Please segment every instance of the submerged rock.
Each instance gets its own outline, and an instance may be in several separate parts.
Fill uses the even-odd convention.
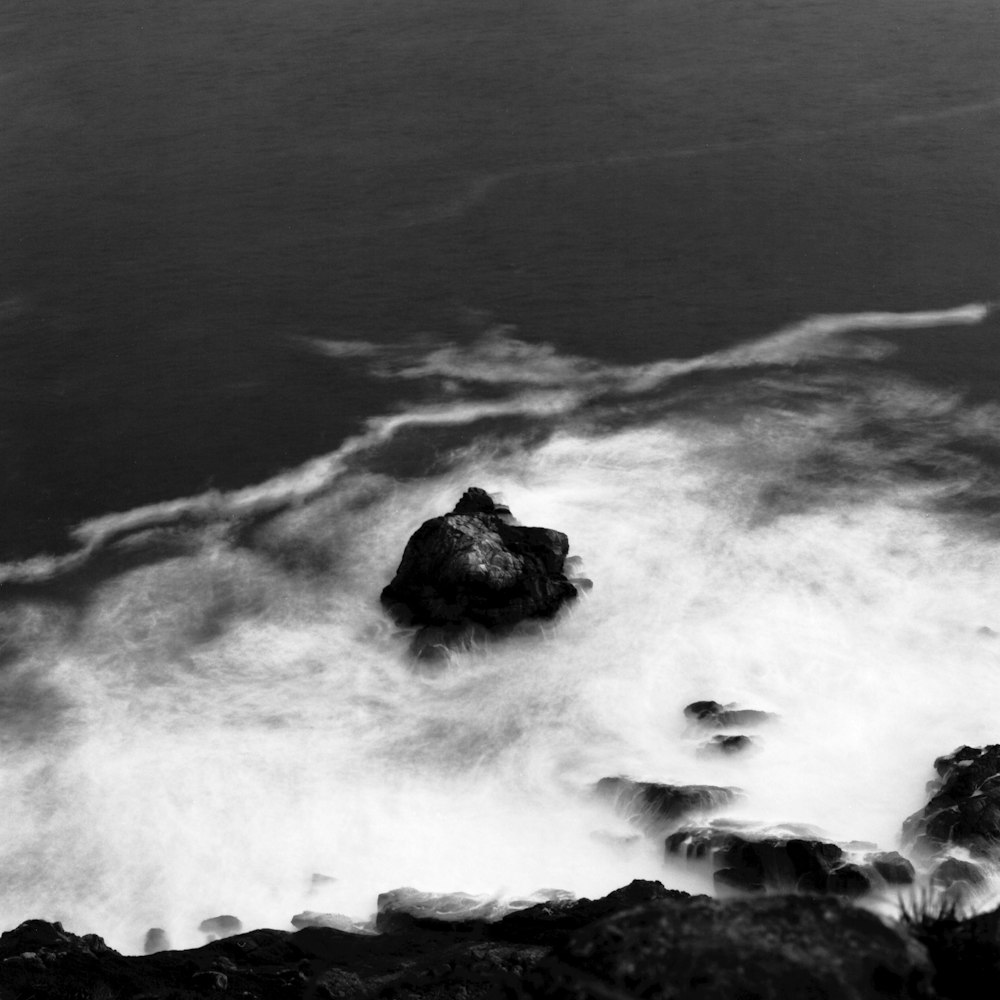
[[[769,722],[777,718],[776,714],[760,710],[736,708],[735,704],[723,705],[715,701],[696,701],[684,707],[684,715],[692,721],[704,727],[722,729],[735,727],[756,726]]]
[[[858,865],[846,859],[842,847],[822,840],[757,834],[718,827],[678,830],[665,839],[666,854],[693,860],[709,861],[714,869],[713,877],[717,887],[742,892],[761,892],[765,890],[814,892],[849,897],[865,895],[879,879],[874,867]]]
[[[739,788],[702,785],[676,785],[638,781],[622,776],[601,778],[594,787],[595,792],[612,803],[617,811],[627,816],[631,822],[645,829],[653,830],[678,823],[694,815],[704,815],[733,804],[744,794]]]
[[[242,923],[237,917],[230,915],[220,915],[202,921],[199,926],[199,930],[209,935],[210,940],[225,938],[239,933],[242,929]]]
[[[564,573],[569,544],[567,536],[556,530],[515,524],[507,508],[496,504],[484,490],[475,487],[468,489],[450,513],[425,522],[409,539],[394,579],[381,593],[381,602],[399,624],[433,630],[414,646],[417,653],[473,640],[477,629],[503,630],[526,620],[552,618],[566,602],[578,596],[577,588]]]
[[[708,741],[699,747],[699,754],[718,754],[726,756],[743,753],[755,748],[755,740],[745,735],[724,735],[720,734],[714,736]]]

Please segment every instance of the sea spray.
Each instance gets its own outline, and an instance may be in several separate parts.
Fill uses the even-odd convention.
[[[450,397],[377,420],[339,452],[256,488],[186,500],[84,524],[76,563],[10,567],[3,615],[3,926],[39,915],[138,953],[148,927],[163,927],[178,948],[202,942],[201,920],[233,912],[248,926],[283,926],[304,909],[369,919],[378,892],[402,886],[513,897],[550,887],[596,896],[639,876],[703,891],[705,875],[663,860],[660,844],[641,838],[590,792],[598,778],[622,773],[643,780],[739,785],[747,796],[727,814],[749,821],[810,823],[829,838],[871,840],[891,850],[903,819],[920,806],[932,759],[960,743],[994,742],[1000,649],[988,627],[1000,625],[1000,546],[961,503],[994,495],[994,471],[962,445],[972,435],[993,442],[996,425],[958,397],[894,375],[871,352],[815,350],[856,325],[843,318],[812,336],[685,363],[670,376],[564,363],[553,353],[549,388],[526,390],[512,367],[502,396],[483,401],[458,384],[449,360]],[[470,483],[500,494],[523,522],[565,530],[596,587],[539,634],[461,653],[433,674],[416,668],[377,601],[412,530],[450,507]],[[707,756],[682,707],[704,697],[776,713],[750,758]],[[445,424],[457,432],[448,452],[428,453],[427,475],[402,479],[372,470],[401,434],[418,449],[425,430]],[[969,310],[936,314],[945,325],[972,318]],[[103,567],[100,553],[133,556]],[[707,369],[725,380],[689,381]],[[537,421],[531,435],[515,417]]]

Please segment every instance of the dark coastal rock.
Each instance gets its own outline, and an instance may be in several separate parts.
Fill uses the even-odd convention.
[[[468,930],[483,923],[498,919],[504,911],[493,898],[483,898],[460,892],[448,893],[423,892],[407,886],[379,894],[377,901],[376,929],[381,933],[402,931],[417,927],[429,930]]]
[[[638,826],[653,831],[677,823],[692,816],[709,814],[736,802],[743,794],[739,788],[701,785],[676,785],[638,781],[622,776],[601,778],[594,787],[596,793],[613,804],[614,808]]]
[[[720,735],[715,736],[699,748],[699,752],[705,754],[720,754],[725,756],[743,753],[754,748],[755,744],[754,740],[744,735]]]
[[[242,930],[242,923],[237,917],[230,915],[220,915],[202,921],[199,926],[199,930],[209,935],[210,940],[220,939],[237,934]]]
[[[147,932],[144,943],[144,952],[146,955],[162,951],[169,950],[170,946],[169,938],[165,930],[161,928],[150,928]]]
[[[698,701],[685,706],[684,713],[688,719],[704,727],[721,729],[758,726],[774,720],[778,717],[774,713],[758,710],[737,708],[734,704],[723,705],[715,701]]]
[[[932,970],[925,951],[900,929],[890,928],[875,915],[832,898],[785,896],[746,900],[714,900],[701,897],[684,901],[659,900],[619,913],[582,929],[531,970],[509,995],[522,1000],[680,1000],[789,1000],[795,998],[822,1000],[875,1000],[879,998],[922,1000],[932,997]]]
[[[908,818],[903,825],[903,843],[925,857],[941,853],[952,847],[964,847],[974,858],[997,858],[1000,852],[1000,745],[991,745],[978,748],[963,746],[933,762],[938,778],[928,784],[929,802],[925,807]]]
[[[713,879],[718,888],[747,892],[762,892],[766,890],[798,891],[855,897],[869,892],[878,878],[873,867],[860,866],[845,859],[843,850],[838,845],[815,839],[752,834],[718,827],[679,830],[665,839],[666,854],[710,863],[714,869]]]
[[[565,938],[566,934],[621,910],[647,902],[666,899],[685,900],[691,898],[689,894],[676,890],[667,890],[659,881],[635,880],[627,886],[618,889],[599,899],[555,900],[516,911],[502,918],[489,932],[495,938],[534,944],[550,944]]]
[[[986,882],[987,876],[981,865],[961,859],[950,857],[937,864],[931,874],[931,882],[941,888],[947,888],[961,881],[970,887],[981,885]]]
[[[894,885],[901,885],[912,884],[915,878],[915,869],[912,863],[897,852],[878,852],[866,856],[865,860],[867,864],[871,865],[887,884]]]
[[[485,491],[474,487],[467,490],[451,513],[426,521],[409,539],[394,579],[382,590],[381,601],[398,624],[436,630],[416,651],[472,641],[477,629],[506,630],[526,620],[552,618],[567,601],[577,597],[577,589],[564,572],[569,543],[566,534],[547,528],[527,527],[514,523],[508,508],[496,504]]]

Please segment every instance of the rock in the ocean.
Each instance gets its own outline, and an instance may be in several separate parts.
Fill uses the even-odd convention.
[[[721,729],[734,727],[755,726],[770,722],[778,717],[773,713],[752,709],[739,709],[734,704],[723,705],[715,701],[698,701],[687,705],[684,710],[685,717],[703,727]]]
[[[408,541],[395,577],[380,595],[383,604],[398,623],[433,630],[430,643],[416,644],[416,651],[468,641],[476,628],[489,630],[506,629],[526,620],[552,618],[567,601],[576,597],[579,591],[564,573],[569,544],[566,534],[551,529],[515,524],[507,508],[496,504],[486,491],[475,487],[468,489],[451,512],[423,523]]]
[[[719,826],[679,830],[665,839],[666,854],[694,860],[709,860],[713,868],[716,887],[744,892],[760,892],[766,889],[785,891],[793,890],[853,897],[866,894],[878,880],[873,867],[857,865],[846,860],[843,851],[838,845],[819,840],[737,832]]]
[[[638,781],[622,776],[601,778],[593,788],[599,796],[612,802],[617,811],[627,816],[635,825],[650,831],[677,824],[690,816],[710,813],[735,803],[743,794],[739,788],[702,785],[676,785]]]
[[[210,940],[225,938],[239,933],[242,929],[242,923],[237,917],[230,915],[221,915],[202,921],[198,929],[208,935]]]
[[[998,858],[1000,841],[1000,744],[976,748],[963,746],[933,762],[938,778],[927,785],[931,798],[925,807],[908,818],[903,825],[903,843],[925,856],[940,854],[952,847],[964,847],[973,857]]]
[[[699,753],[706,755],[723,755],[727,756],[747,752],[755,747],[755,741],[748,736],[736,734],[732,735],[717,734],[699,747]]]
[[[867,855],[865,859],[884,880],[889,885],[900,885],[913,884],[915,877],[915,869],[912,863],[897,852],[880,852]]]
[[[158,952],[169,950],[170,946],[169,938],[166,932],[163,928],[154,927],[149,929],[145,937],[144,946],[144,954],[154,954]]]
[[[536,1000],[707,1000],[814,998],[818,1000],[923,1000],[934,996],[931,986],[933,972],[924,949],[898,929],[886,925],[874,914],[829,898],[790,895],[750,900],[716,900],[703,897],[685,900],[658,900],[620,912],[578,931],[527,974],[508,996]]]

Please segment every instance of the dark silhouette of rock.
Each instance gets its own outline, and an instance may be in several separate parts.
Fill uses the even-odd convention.
[[[665,839],[666,854],[710,862],[715,870],[713,876],[717,888],[748,892],[761,892],[765,890],[798,891],[856,897],[869,892],[878,878],[874,868],[857,865],[847,860],[841,847],[821,840],[756,834],[719,827],[705,827],[678,830]]]
[[[889,885],[904,885],[913,883],[915,876],[915,869],[912,863],[897,852],[880,852],[867,855],[865,860]]]
[[[211,939],[225,938],[239,933],[242,929],[242,923],[237,917],[230,915],[221,915],[203,920],[199,926],[199,930],[209,935]]]
[[[144,944],[144,952],[146,955],[162,951],[169,950],[170,946],[169,938],[165,930],[161,928],[150,928],[147,932]]]
[[[568,547],[567,535],[552,529],[515,524],[507,508],[496,504],[484,490],[474,487],[467,490],[451,513],[425,521],[409,539],[394,579],[382,590],[381,601],[398,624],[434,629],[414,646],[418,654],[475,640],[477,627],[489,631],[506,630],[526,620],[551,618],[579,593],[564,573]]]
[[[686,717],[704,727],[719,729],[756,726],[770,722],[778,717],[773,713],[750,709],[738,709],[734,704],[724,705],[714,701],[698,701],[685,706],[684,713]]]
[[[636,880],[600,899],[559,900],[543,903],[508,914],[490,929],[491,937],[534,944],[549,944],[563,939],[568,933],[621,910],[655,900],[667,899],[686,900],[690,898],[690,894],[676,890],[667,890],[659,881]]]
[[[651,831],[674,825],[691,816],[712,813],[737,801],[743,794],[739,788],[701,785],[675,785],[638,781],[622,776],[601,778],[594,787],[597,794],[611,802],[617,810],[638,826]]]
[[[755,743],[750,737],[743,735],[719,735],[713,736],[713,738],[699,747],[699,753],[710,754],[733,755],[742,753],[754,748]]]
[[[990,745],[978,748],[964,746],[934,761],[938,778],[928,783],[929,803],[905,821],[903,827],[903,843],[925,857],[943,853],[952,846],[965,848],[973,857],[996,858],[1000,852],[1000,745]]]
[[[882,998],[921,1000],[932,997],[932,970],[925,951],[899,929],[889,927],[876,916],[832,898],[785,896],[746,900],[658,900],[621,912],[580,930],[535,966],[507,995],[522,1000],[732,1000],[807,1000],[876,1000]]]
[[[931,879],[934,884],[943,888],[947,888],[960,881],[965,883],[969,886],[978,886],[986,882],[987,876],[982,867],[976,863],[956,858],[950,857],[937,864],[931,874]]]

